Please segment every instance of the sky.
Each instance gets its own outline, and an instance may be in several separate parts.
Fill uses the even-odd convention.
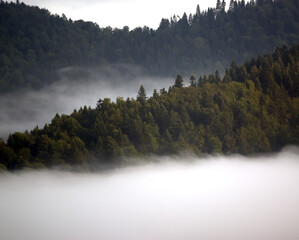
[[[158,28],[160,22],[162,18],[169,18],[175,14],[176,15],[182,16],[185,11],[189,15],[190,13],[195,14],[197,4],[199,4],[201,10],[205,10],[211,7],[216,7],[216,0],[186,0],[182,1],[164,0],[87,0],[38,0],[23,0],[24,4],[36,6],[47,9],[54,14],[56,13],[60,15],[65,14],[67,18],[71,18],[73,20],[81,20],[95,22],[101,27],[111,26],[113,28],[122,28],[127,25],[131,30],[133,28],[147,26],[154,29]],[[226,0],[228,6],[230,0]]]

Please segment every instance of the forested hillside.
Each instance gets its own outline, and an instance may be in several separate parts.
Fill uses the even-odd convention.
[[[101,28],[95,23],[81,21],[73,21],[65,16],[52,15],[45,9],[27,6],[23,3],[17,4],[0,1],[0,91],[8,91],[21,87],[38,88],[59,78],[59,69],[72,66],[89,67],[96,67],[112,63],[122,63],[143,66],[145,74],[164,76],[172,76],[178,72],[184,75],[193,73],[198,75],[213,72],[216,68],[222,73],[234,58],[236,63],[240,63],[258,54],[274,52],[275,47],[285,45],[289,46],[299,42],[299,0],[261,0],[251,1],[247,3],[243,0],[238,2],[230,0],[228,12],[224,10],[225,3],[218,0],[215,8],[211,8],[206,11],[201,11],[198,5],[194,14],[180,16],[174,16],[170,19],[162,19],[159,28],[155,30],[145,27],[129,30],[126,26],[122,29]]]
[[[190,87],[179,74],[175,80],[173,85],[167,90],[154,91],[152,97],[147,97],[145,89],[141,86],[136,99],[124,99],[120,97],[114,103],[109,99],[99,99],[96,109],[84,107],[75,111],[70,115],[56,115],[50,124],[46,124],[42,129],[36,128],[30,132],[11,134],[6,142],[0,140],[0,166],[10,170],[28,167],[52,167],[58,165],[87,168],[109,164],[113,165],[122,162],[125,157],[134,157],[149,154],[174,154],[184,150],[189,150],[199,154],[204,153],[239,153],[244,154],[277,151],[287,144],[299,144],[299,45],[295,45],[291,48],[284,47],[277,49],[273,55],[260,56],[239,66],[233,64],[227,71],[222,80],[218,73],[196,78],[193,74],[190,78]]]

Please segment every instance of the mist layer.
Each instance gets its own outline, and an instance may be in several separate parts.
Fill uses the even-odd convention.
[[[291,148],[279,154],[246,158],[238,156],[224,157],[208,157],[204,159],[189,156],[156,158],[160,163],[124,168],[95,174],[48,171],[25,172],[0,175],[0,192],[1,196],[0,213],[0,238],[8,240],[13,239],[50,239],[107,239],[146,239],[186,239],[221,240],[254,239],[258,240],[269,239],[276,240],[283,239],[294,240],[299,238],[298,222],[299,218],[299,174],[299,149]]]
[[[31,90],[25,89],[13,92],[2,94],[0,97],[0,138],[6,139],[8,135],[17,131],[22,132],[26,130],[31,130],[38,125],[41,129],[46,123],[50,123],[56,113],[63,114],[70,114],[75,109],[85,106],[95,107],[98,99],[110,98],[113,102],[117,97],[130,98],[136,98],[139,87],[143,84],[149,97],[155,88],[158,90],[164,87],[168,87],[172,83],[173,79],[153,78],[142,76],[136,67],[127,67],[125,70],[131,74],[125,74],[120,70],[107,67],[98,70],[90,69],[85,70],[88,76],[72,82],[72,76],[76,73],[72,68],[61,70],[61,80],[55,82],[51,85],[39,90]]]

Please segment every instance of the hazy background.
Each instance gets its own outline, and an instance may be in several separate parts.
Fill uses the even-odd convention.
[[[74,109],[78,109],[85,105],[94,108],[99,98],[110,98],[114,102],[118,96],[125,99],[128,97],[136,97],[141,84],[143,84],[146,90],[148,96],[152,96],[153,91],[155,88],[159,91],[164,86],[167,90],[169,86],[174,84],[175,78],[152,78],[142,75],[142,70],[136,67],[125,65],[112,65],[110,66],[103,66],[96,69],[80,69],[68,68],[60,70],[61,79],[55,82],[51,85],[39,90],[29,90],[25,89],[0,95],[0,138],[7,139],[8,135],[17,131],[31,130],[36,126],[43,127],[45,123],[50,123],[56,113],[63,114],[68,114],[72,113]],[[83,72],[86,77],[79,78]],[[189,84],[188,80],[185,84]]]
[[[169,18],[174,15],[182,16],[185,11],[188,15],[195,13],[197,4],[199,4],[202,11],[208,9],[208,7],[216,7],[217,0],[187,0],[183,1],[161,0],[95,0],[66,0],[62,1],[58,0],[24,0],[23,2],[29,5],[33,5],[45,8],[54,14],[56,13],[60,15],[63,13],[69,18],[73,20],[77,20],[81,19],[98,23],[99,26],[104,27],[108,26],[122,28],[127,25],[132,29],[139,27],[147,26],[154,29],[158,28],[160,22],[162,18]],[[226,5],[228,8],[229,0],[226,0]]]
[[[0,174],[0,193],[1,197],[0,212],[0,239],[11,240],[21,239],[26,240],[56,240],[65,239],[80,240],[84,239],[93,240],[103,239],[108,240],[120,239],[125,240],[182,240],[266,240],[299,240],[299,187],[299,175],[298,148],[290,148],[279,154],[250,158],[238,156],[224,157],[208,157],[204,159],[184,155],[176,157],[155,158],[161,162],[94,174],[42,171]]]
[[[45,123],[49,123],[56,113],[63,114],[61,113],[70,114],[75,108],[77,109],[85,105],[94,107],[98,99],[108,97],[113,100],[117,97],[136,97],[140,85],[144,84],[147,93],[150,97],[154,88],[158,90],[163,87],[167,88],[174,82],[175,76],[171,79],[154,78],[154,79],[142,74],[142,70],[134,68],[130,69],[122,68],[120,71],[113,66],[105,66],[106,69],[83,69],[89,73],[90,77],[78,81],[78,75],[74,74],[69,74],[73,69],[61,69],[62,78],[51,85],[39,90],[28,90],[24,89],[16,92],[5,93],[0,95],[0,138],[6,139],[9,134],[18,131],[32,130],[36,126],[43,127]],[[46,8],[53,13],[64,14],[69,18],[76,20],[81,19],[96,22],[103,27],[108,25],[121,28],[126,25],[132,29],[138,26],[142,26],[146,25],[153,28],[157,28],[162,18],[168,18],[174,14],[182,16],[183,12],[194,14],[198,3],[202,10],[216,6],[216,0],[211,1],[198,0],[176,1],[165,0],[161,1],[155,0],[151,1],[139,0],[92,0],[88,1],[70,0],[65,1],[51,0],[23,0],[27,4]]]

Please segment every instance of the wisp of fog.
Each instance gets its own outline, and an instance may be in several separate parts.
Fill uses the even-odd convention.
[[[151,96],[155,88],[158,90],[164,87],[167,88],[175,81],[169,78],[147,77],[137,66],[122,65],[109,65],[100,67],[96,69],[86,69],[80,70],[72,68],[60,69],[60,79],[41,89],[37,90],[32,90],[24,89],[0,95],[0,138],[6,139],[10,133],[17,131],[31,130],[36,126],[43,127],[45,123],[50,123],[56,113],[63,114],[69,114],[75,109],[85,106],[95,107],[98,99],[110,98],[114,102],[117,97],[130,98],[136,98],[140,85],[143,84],[148,95]]]
[[[53,171],[37,171],[0,174],[0,192],[1,196],[0,213],[0,239],[11,240],[54,240],[58,239],[87,240],[113,240],[117,239],[128,240],[199,240],[266,240],[299,240],[299,173],[299,148],[289,148],[276,155],[258,156],[247,158],[236,155],[228,157],[219,156],[200,158],[185,155],[153,158],[156,162],[96,173],[76,173]]]

